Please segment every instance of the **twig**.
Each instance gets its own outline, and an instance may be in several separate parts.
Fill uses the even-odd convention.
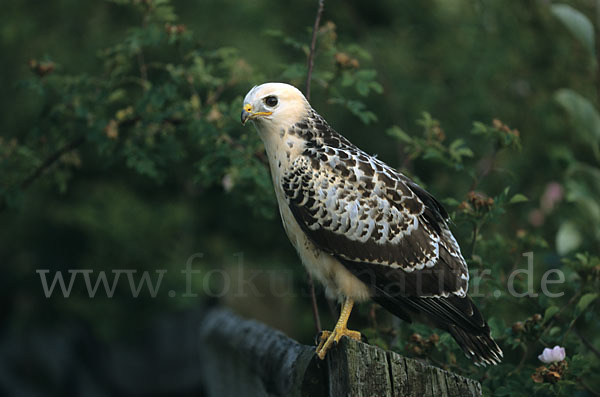
[[[527,357],[528,351],[527,347],[524,343],[519,345],[523,348],[523,353],[519,363],[518,364],[514,369],[507,374],[507,376],[510,376],[514,374],[519,372],[523,367],[525,363]]]
[[[547,331],[551,328],[554,323],[556,318],[559,317],[562,312],[573,303],[581,296],[581,291],[571,297],[567,303],[567,304],[563,305],[560,309],[547,324],[543,324],[544,328],[539,336],[539,340],[542,340],[542,337],[545,333]]]
[[[80,137],[64,146],[54,153],[47,158],[39,167],[35,169],[33,173],[22,182],[21,181],[20,188],[24,190],[27,188],[38,178],[52,165],[57,161],[65,154],[75,149],[81,145],[85,142],[85,137]],[[7,205],[6,200],[0,198],[0,212],[6,209]]]
[[[146,67],[141,45],[136,55],[140,70],[141,77],[144,83],[144,88],[146,90],[148,81],[147,70],[147,65]],[[142,27],[147,28],[149,20],[149,17],[151,9],[151,5],[147,3],[147,6],[144,11],[143,20]]]
[[[307,66],[307,73],[305,94],[307,99],[310,100],[310,88],[312,76],[312,72],[314,65],[314,58],[316,42],[317,34],[323,10],[324,6],[324,0],[319,0],[318,9],[313,28],[312,38],[308,57]]]
[[[36,179],[42,175],[44,171],[57,161],[65,154],[75,149],[81,145],[85,142],[85,137],[82,136],[64,146],[47,158],[32,174],[21,183],[21,188],[25,189],[31,185]]]
[[[32,174],[20,183],[20,189],[25,190],[49,168],[65,154],[74,150],[83,144],[86,140],[84,136],[80,136],[59,149],[48,157],[44,162],[33,171]],[[139,116],[119,123],[119,127],[128,126],[134,124],[141,119]],[[177,125],[181,123],[182,119],[170,118],[165,118],[163,122]],[[6,208],[6,201],[0,201],[0,212]]]
[[[600,392],[594,390],[589,386],[585,383],[583,379],[579,378],[578,381],[581,386],[582,386],[589,392],[593,395],[596,396],[600,396]]]
[[[376,330],[378,330],[378,328],[376,316],[376,305],[372,303],[369,309],[368,318],[370,327]]]
[[[498,151],[499,153],[500,148],[498,144],[494,144],[493,150],[491,155],[489,158],[489,163],[485,164],[484,168],[480,169],[479,173],[475,176],[471,186],[469,190],[474,191],[485,177],[492,172],[495,168],[495,164],[497,157]]]
[[[327,302],[331,317],[334,319],[338,318],[339,316],[339,312],[336,303],[330,299],[326,297],[326,302]]]
[[[320,320],[314,285],[311,274],[307,271],[308,280],[311,296],[312,309],[315,327],[317,334],[318,334],[322,331]]]
[[[577,327],[573,327],[574,331],[588,349],[593,352],[596,356],[600,358],[600,352],[581,332]]]
[[[600,100],[600,30],[597,28],[600,27],[600,1],[596,0],[596,25],[595,29],[596,35],[595,39],[596,49],[595,47],[596,53],[596,89],[598,100]]]
[[[474,221],[473,234],[472,242],[471,243],[470,257],[472,260],[474,255],[479,229],[477,221]]]
[[[141,47],[136,55],[137,57],[138,62],[140,71],[140,74],[142,79],[145,84],[148,82],[147,67],[145,63],[144,58]],[[143,87],[146,88],[146,86]]]
[[[313,28],[312,39],[311,41],[307,64],[307,70],[306,87],[305,92],[307,100],[310,100],[310,88],[312,76],[312,72],[314,65],[314,58],[317,34],[324,5],[324,0],[319,0],[318,9]],[[312,308],[314,321],[315,321],[315,326],[317,333],[321,333],[321,326],[314,285],[311,274],[307,271],[308,278],[307,278],[311,295]]]

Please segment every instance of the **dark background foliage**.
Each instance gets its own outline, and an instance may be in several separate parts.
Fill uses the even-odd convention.
[[[65,395],[84,390],[115,395],[102,379],[102,368],[77,363],[113,362],[121,373],[139,376],[140,357],[152,350],[159,359],[147,371],[159,371],[187,346],[199,308],[220,302],[283,331],[304,343],[312,343],[314,329],[306,276],[280,224],[262,146],[253,129],[239,125],[242,97],[254,84],[282,80],[303,89],[316,2],[119,0],[34,2],[25,0],[5,4],[0,19],[1,64],[0,173],[0,393],[30,395]],[[487,395],[593,395],[599,391],[600,320],[597,313],[600,265],[600,133],[598,64],[595,47],[596,1],[584,0],[570,2],[477,0],[399,2],[327,1],[317,38],[311,96],[313,107],[355,144],[408,174],[443,201],[455,221],[453,229],[471,267],[471,288],[507,358],[495,368],[477,368],[464,358],[451,338],[422,326],[402,324],[368,303],[353,314],[351,326],[362,329],[372,342],[482,381]],[[170,395],[203,388],[181,372],[149,392]],[[564,366],[543,365],[537,358],[544,347],[565,346],[567,354]],[[72,291],[65,298],[59,284],[48,298],[41,279],[51,282],[59,271],[67,283],[75,273]],[[316,286],[323,327],[332,327],[336,309]],[[556,268],[565,280],[548,288],[554,298],[540,288],[544,273]],[[107,294],[98,273],[105,271],[108,287],[116,278],[115,270],[124,270],[112,293]],[[189,263],[196,271],[189,285],[182,271]],[[148,381],[132,387],[128,394],[146,393]],[[534,292],[520,298],[510,293],[509,284],[518,292]],[[84,275],[99,289],[91,296]],[[531,273],[510,274],[529,265]],[[182,340],[177,348],[163,341]],[[160,286],[153,292],[143,280]]]

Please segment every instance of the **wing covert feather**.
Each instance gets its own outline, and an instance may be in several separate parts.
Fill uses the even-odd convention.
[[[403,282],[407,293],[414,296],[446,296],[450,293],[466,295],[468,275],[460,250],[446,224],[447,215],[442,206],[428,193],[410,180],[378,160],[352,148],[327,148],[319,152],[308,149],[305,155],[295,160],[282,178],[282,187],[293,215],[303,229],[318,247],[337,257],[353,272],[368,271],[390,283]]]

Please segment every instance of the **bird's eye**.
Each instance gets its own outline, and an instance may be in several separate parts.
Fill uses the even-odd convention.
[[[278,103],[278,99],[274,96],[267,96],[264,100],[264,101],[267,106],[272,107],[276,106]]]

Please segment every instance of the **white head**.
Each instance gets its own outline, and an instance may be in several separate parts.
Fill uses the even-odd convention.
[[[244,99],[243,108],[241,116],[241,120],[244,125],[249,120],[254,122],[259,130],[288,128],[290,126],[300,121],[306,117],[310,106],[303,94],[296,88],[288,84],[280,83],[266,83],[255,87],[249,91]]]

